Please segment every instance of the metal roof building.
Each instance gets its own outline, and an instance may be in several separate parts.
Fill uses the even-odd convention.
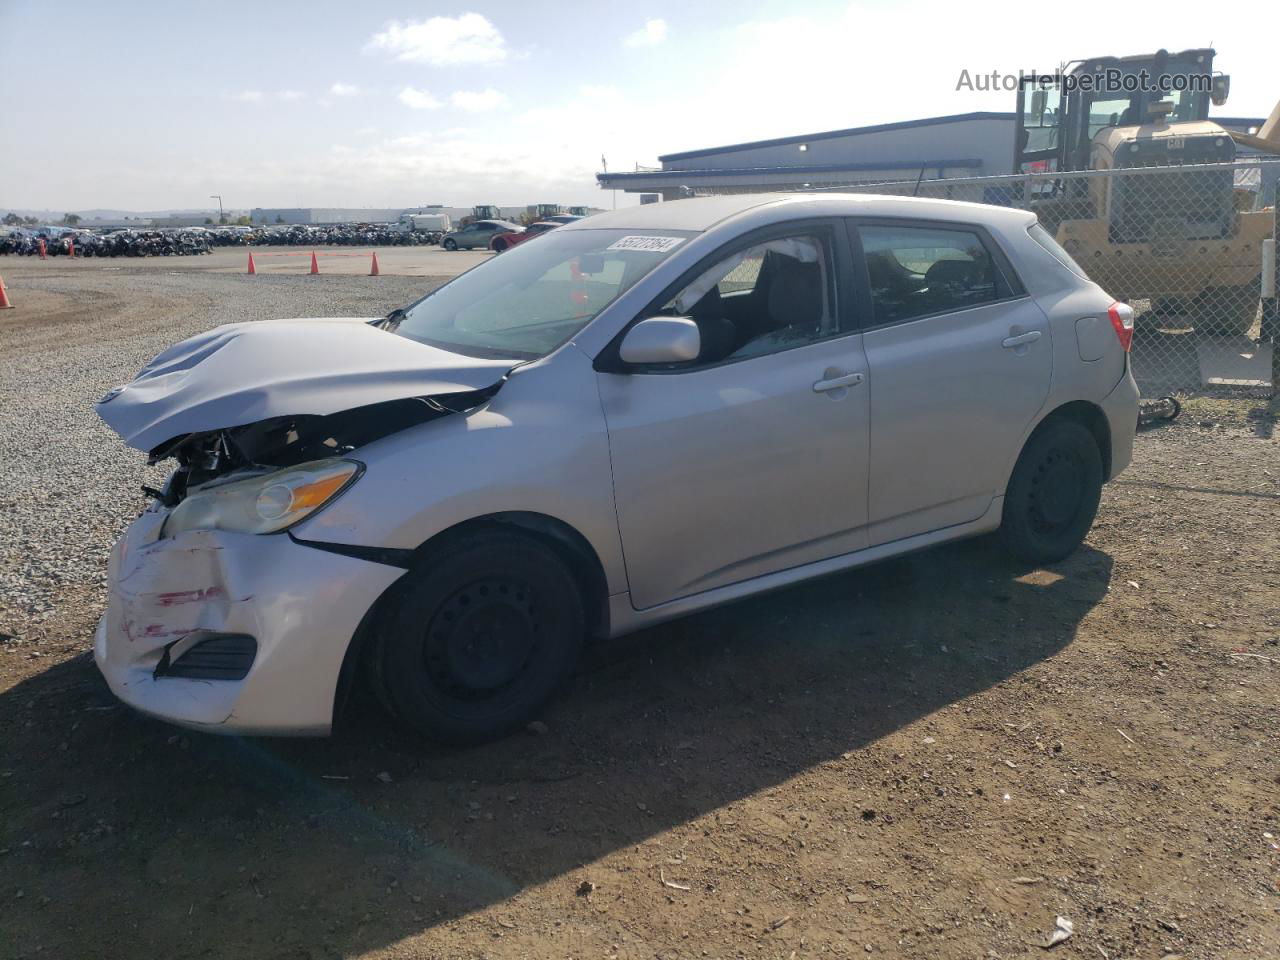
[[[911,179],[920,175],[924,179],[1003,175],[1011,172],[1015,123],[1013,112],[972,112],[671,153],[660,157],[661,170],[596,174],[602,189],[658,194],[665,200],[685,196],[685,188],[719,193],[798,189],[803,187]],[[1244,130],[1262,122],[1258,119],[1212,117],[1214,121],[1232,129]]]
[[[315,225],[349,223],[368,223],[396,221],[404,208],[253,208],[249,214],[253,224],[302,224]]]

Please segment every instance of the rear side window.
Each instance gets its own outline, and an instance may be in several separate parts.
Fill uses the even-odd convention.
[[[909,226],[860,225],[859,230],[867,268],[876,324],[897,322],[933,314],[963,309],[1002,299],[1007,295],[998,268],[980,236],[972,230]]]
[[[1086,273],[1071,256],[1053,237],[1044,227],[1037,223],[1028,228],[1029,235],[1043,248],[1062,264],[1083,280],[1089,279]]]

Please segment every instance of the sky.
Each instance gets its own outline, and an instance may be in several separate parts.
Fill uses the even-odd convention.
[[[603,159],[615,171],[656,164],[661,154],[709,146],[976,110],[1013,110],[1012,92],[956,88],[962,73],[1052,71],[1063,60],[1215,45],[1218,69],[1232,74],[1232,97],[1220,115],[1266,117],[1280,93],[1274,74],[1274,30],[1264,27],[1266,3],[1224,6],[1216,17],[1191,0],[1167,0],[1157,9],[1088,0],[1051,8],[1001,0],[986,3],[733,0],[561,3],[514,0],[445,3],[402,0],[217,0],[211,3],[56,0],[0,0],[0,208],[156,210],[216,207],[209,195],[221,194],[226,208],[313,206],[337,207],[554,203],[608,206],[613,201],[594,181]]]

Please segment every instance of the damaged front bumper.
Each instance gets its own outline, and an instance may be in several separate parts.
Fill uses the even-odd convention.
[[[95,637],[95,661],[116,696],[139,711],[178,724],[213,732],[284,735],[324,735],[330,731],[339,675],[346,651],[364,615],[404,569],[307,547],[286,534],[254,535],[195,529],[167,539],[159,536],[167,511],[153,508],[137,519],[114,546],[108,568],[109,602]]]

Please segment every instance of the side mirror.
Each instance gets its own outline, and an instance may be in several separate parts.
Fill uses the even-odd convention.
[[[639,365],[680,363],[697,359],[701,346],[699,329],[693,320],[682,317],[651,317],[636,324],[628,331],[620,346],[620,358],[625,364]]]
[[[1038,125],[1043,125],[1043,121],[1047,106],[1048,98],[1046,89],[1036,89],[1032,91],[1031,108],[1031,114]]]
[[[1230,76],[1225,74],[1218,74],[1213,77],[1211,91],[1211,102],[1216,106],[1224,106],[1228,99],[1230,88]]]

